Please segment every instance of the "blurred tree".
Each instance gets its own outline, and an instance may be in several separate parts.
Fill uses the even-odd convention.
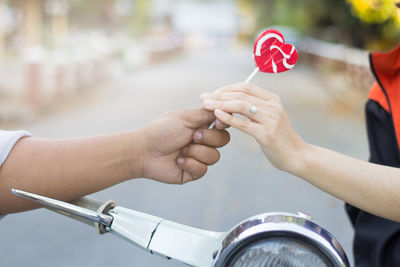
[[[92,1],[70,0],[70,9],[71,27],[83,29],[85,28],[96,29],[102,29],[106,28],[108,32],[113,32],[117,27],[119,31],[124,30],[131,33],[138,34],[143,33],[148,24],[149,16],[149,12],[151,1],[147,0],[102,0]]]
[[[346,0],[352,4],[352,12],[362,20],[369,23],[381,23],[394,18],[395,14],[395,0]]]
[[[252,37],[254,31],[256,27],[255,22],[254,16],[255,12],[254,8],[249,1],[245,0],[237,0],[239,16],[240,21],[239,22],[238,37],[245,40],[251,37]]]
[[[43,31],[43,9],[42,11],[43,4],[43,0],[22,0],[23,20],[23,35],[24,45],[26,48],[31,47],[38,46],[42,45]]]
[[[353,46],[370,48],[374,49],[386,48],[392,46],[398,42],[400,36],[397,21],[394,15],[395,8],[393,0],[326,0],[322,1],[304,0],[292,1],[294,0],[252,0],[258,12],[258,23],[259,27],[278,24],[291,26],[300,30],[304,35],[311,36],[329,41],[348,44]],[[370,3],[370,9],[364,9],[365,2]]]
[[[139,35],[145,32],[148,29],[146,29],[149,24],[149,17],[150,7],[151,1],[147,0],[135,0],[134,3],[133,13],[130,20],[130,24],[132,32],[136,35]]]
[[[68,18],[69,4],[68,0],[46,0],[45,3],[44,8],[47,15],[50,16],[52,44],[56,45],[62,42],[67,38],[68,32]]]
[[[377,34],[378,38],[373,39],[372,37],[367,46],[371,48],[385,48],[385,46],[391,46],[395,44],[399,41],[400,34],[399,33],[400,27],[399,18],[396,13],[395,0],[347,0],[352,6],[351,10],[353,15],[358,17],[363,22],[363,25],[375,25],[378,29],[379,33]]]
[[[108,3],[108,0],[87,1],[77,0],[70,0],[70,11],[69,15],[71,19],[71,27],[83,29],[89,29],[87,28],[93,29],[105,26],[104,24],[108,24],[108,21],[103,21],[102,13],[105,9],[105,7]]]

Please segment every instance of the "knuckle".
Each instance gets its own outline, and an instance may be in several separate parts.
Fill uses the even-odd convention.
[[[188,158],[184,158],[184,160],[182,164],[183,169],[190,169],[191,165],[190,160]]]
[[[228,144],[230,141],[230,137],[231,139],[230,134],[228,131],[224,130],[223,129],[224,139],[224,145]]]
[[[249,93],[251,93],[256,94],[259,89],[259,87],[254,84],[250,83],[248,83],[248,87]]]
[[[283,109],[278,109],[277,112],[277,116],[279,121],[283,120],[285,117],[285,111],[284,113]]]
[[[252,83],[247,83],[246,86],[247,86],[249,90],[254,90],[254,89],[256,86]]]
[[[234,117],[232,116],[230,116],[226,118],[226,123],[230,125],[234,122]]]
[[[273,110],[275,111],[271,113],[271,116],[272,120],[271,120],[274,124],[275,126],[275,123],[279,120],[280,116],[280,114],[279,110]]]
[[[281,102],[280,96],[275,94],[273,94],[273,97],[276,102],[280,104]]]
[[[220,147],[224,146],[230,141],[230,137],[229,132],[228,132],[225,130],[218,130],[217,135],[215,139],[219,141],[215,142],[215,147]]]
[[[239,100],[238,105],[241,111],[245,112],[246,111],[250,108],[248,108],[248,103],[244,101],[240,101]]]
[[[243,88],[243,91],[246,93],[251,93],[252,89],[251,90],[251,85],[247,84],[245,84]]]
[[[183,148],[181,151],[182,156],[186,156],[190,154],[190,147],[191,145],[188,146]]]
[[[207,170],[207,166],[206,165],[202,165],[199,170],[198,174],[197,174],[195,179],[198,179],[202,177],[206,174]]]
[[[247,125],[245,121],[241,119],[238,119],[237,122],[238,127],[241,129],[246,129],[247,127]]]
[[[279,103],[272,103],[271,107],[272,107],[275,113],[275,114],[282,115],[280,114],[284,113],[284,111],[282,105]]]
[[[275,142],[276,138],[276,134],[274,130],[270,129],[265,133],[265,140],[268,141],[266,142],[270,144]]]
[[[201,146],[198,144],[191,144],[188,146],[187,155],[187,156],[191,157],[195,156],[198,152],[198,146]]]
[[[278,128],[279,120],[279,118],[277,114],[274,114],[272,119],[271,120],[269,124],[269,127],[270,129],[275,131],[276,128]]]
[[[219,151],[217,149],[216,151],[216,158],[215,162],[218,162],[219,161],[221,156]]]
[[[215,107],[219,109],[226,110],[228,107],[227,103],[224,101],[215,101]]]
[[[218,150],[215,150],[214,155],[214,157],[210,164],[212,164],[210,165],[214,164],[219,161],[220,157],[220,154]]]
[[[247,99],[247,95],[241,92],[239,93],[238,94],[238,99],[241,100],[245,101]]]

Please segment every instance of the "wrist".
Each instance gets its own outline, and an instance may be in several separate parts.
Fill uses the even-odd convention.
[[[312,145],[305,142],[304,142],[301,147],[301,148],[297,150],[291,162],[286,170],[288,172],[296,176],[298,176],[302,177],[305,172],[310,169],[312,164],[315,153],[315,146]]]
[[[143,172],[145,144],[144,135],[141,130],[134,130],[126,133],[127,142],[126,147],[126,155],[128,167],[130,175],[129,179],[130,178],[138,178],[143,177]]]

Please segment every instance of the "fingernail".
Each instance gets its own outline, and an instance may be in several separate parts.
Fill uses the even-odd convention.
[[[203,101],[203,104],[205,107],[212,108],[214,107],[214,101],[207,99]]]
[[[185,155],[186,155],[186,154],[188,151],[188,147],[187,146],[182,149],[182,154]]]
[[[200,141],[202,137],[202,133],[200,132],[195,132],[193,135],[193,139],[195,142],[199,142]]]
[[[177,162],[179,165],[183,164],[184,160],[183,158],[179,158],[178,157]]]
[[[209,99],[211,96],[211,94],[209,93],[202,93],[200,96],[201,99]]]

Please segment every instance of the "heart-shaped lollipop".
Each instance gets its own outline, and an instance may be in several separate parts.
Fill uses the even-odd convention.
[[[292,69],[295,65],[298,58],[298,54],[296,49],[293,45],[286,43],[283,36],[279,31],[272,29],[262,32],[255,41],[253,55],[256,63],[256,67],[250,76],[246,79],[245,83],[248,83],[257,73],[259,71],[271,73],[278,73],[286,71]]]
[[[273,29],[269,29],[261,33],[256,40],[254,46],[254,59],[256,63],[256,67],[250,75],[245,81],[245,83],[251,82],[251,80],[259,71],[271,73],[278,73],[286,71],[292,69],[295,65],[297,63],[298,55],[296,48],[292,45],[285,42],[283,35],[278,31]],[[208,127],[211,129],[215,126],[215,121]]]
[[[272,30],[267,30],[260,34],[256,40],[254,46],[254,57],[256,64],[260,71],[264,72],[273,73],[278,73],[286,71],[292,69],[295,65],[297,61],[298,57],[297,51],[293,45],[286,43],[283,36],[279,31],[271,29]]]

